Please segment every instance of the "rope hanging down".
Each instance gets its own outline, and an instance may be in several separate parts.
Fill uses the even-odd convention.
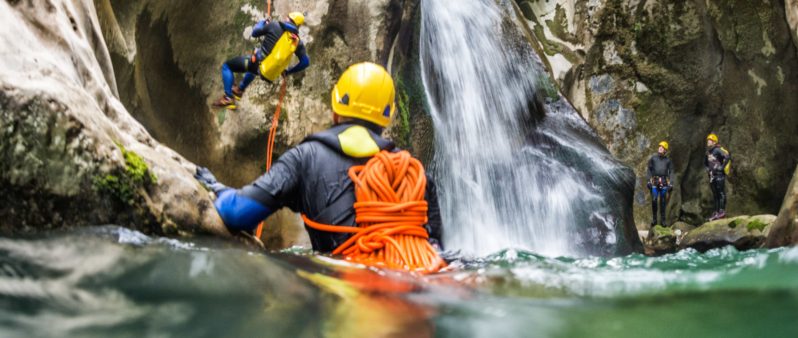
[[[427,182],[423,167],[420,162],[406,151],[394,152],[381,151],[364,165],[350,167],[349,175],[355,185],[356,202],[354,204],[357,227],[321,224],[313,221],[303,214],[302,218],[307,225],[317,230],[331,232],[354,233],[349,239],[334,250],[333,254],[346,256],[348,260],[371,266],[428,273],[435,273],[447,265],[428,241],[429,235],[423,225],[427,223],[427,214],[428,206],[424,196]]]
[[[269,172],[272,162],[272,157],[276,132],[278,127],[281,108],[286,92],[286,80],[284,75],[281,79],[280,95],[278,101],[272,120],[267,143],[266,160],[266,172]],[[265,221],[261,221],[255,231],[255,237],[260,239],[263,229],[265,225]],[[271,20],[271,9],[272,1],[268,0],[266,2],[266,9],[265,16],[267,20]]]
[[[279,121],[281,111],[281,107],[286,93],[286,86],[287,82],[284,76],[282,77],[279,98],[275,111],[273,115],[267,143],[266,160],[266,172],[269,172],[272,162],[274,143]],[[255,230],[255,238],[260,238],[266,221],[262,221]]]

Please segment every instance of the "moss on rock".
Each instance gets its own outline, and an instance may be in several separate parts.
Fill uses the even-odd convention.
[[[744,250],[758,248],[763,245],[768,227],[775,222],[776,216],[772,215],[758,215],[756,216],[740,216],[708,222],[689,232],[679,244],[682,249],[690,247],[700,251],[704,251],[715,248],[732,245],[739,250]]]
[[[118,145],[125,160],[125,165],[123,169],[117,170],[113,173],[97,176],[93,182],[96,189],[103,192],[109,193],[123,202],[129,205],[134,205],[137,200],[137,192],[141,189],[146,188],[157,183],[157,176],[151,172],[147,164],[138,154],[133,151],[129,151],[122,146]]]
[[[665,236],[673,236],[674,234],[673,230],[671,228],[662,226],[660,225],[655,225],[652,230],[656,236],[660,237]]]
[[[762,231],[769,225],[757,219],[754,219],[746,224],[746,228],[750,231],[757,230]]]

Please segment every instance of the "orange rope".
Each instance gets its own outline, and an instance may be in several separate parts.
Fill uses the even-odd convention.
[[[287,82],[284,76],[282,79],[279,98],[272,120],[271,126],[269,132],[269,137],[267,142],[266,163],[266,172],[269,172],[272,162],[272,157],[276,132],[278,127],[281,108],[286,92],[286,86]],[[260,238],[262,234],[263,228],[265,225],[265,221],[261,221],[256,229],[255,234],[255,238]]]
[[[355,184],[356,201],[354,205],[358,227],[321,224],[313,221],[303,214],[302,218],[309,227],[322,231],[355,234],[334,250],[333,254],[342,254],[349,260],[371,266],[385,267],[393,269],[416,271],[424,273],[434,273],[445,267],[445,263],[428,241],[429,235],[423,225],[427,223],[427,203],[424,198],[426,182],[423,166],[405,150],[394,153],[383,151],[374,156],[365,166],[353,166],[349,171],[349,175]]]

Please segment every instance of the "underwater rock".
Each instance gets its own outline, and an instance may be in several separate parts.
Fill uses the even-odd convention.
[[[798,245],[798,169],[797,167],[789,186],[777,218],[767,238],[767,246],[771,248],[788,245]]]

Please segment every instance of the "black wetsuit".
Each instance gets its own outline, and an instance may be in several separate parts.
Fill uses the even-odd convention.
[[[671,188],[673,183],[672,176],[673,171],[671,160],[665,155],[661,155],[658,153],[652,156],[648,162],[648,180],[652,195],[652,225],[659,224],[666,226],[666,215],[667,193]],[[657,214],[658,204],[659,206],[661,222],[657,222]]]
[[[261,45],[253,55],[233,57],[225,62],[222,67],[222,77],[226,96],[233,97],[232,87],[234,79],[234,73],[246,73],[239,85],[240,90],[245,90],[248,86],[256,77],[259,72],[259,65],[271,52],[277,42],[285,31],[288,31],[295,34],[299,33],[297,27],[287,22],[271,22],[261,21],[254,26],[251,37],[262,37]],[[303,70],[309,66],[310,62],[304,43],[300,41],[294,53],[300,61],[296,64],[285,71],[286,74],[292,74]]]
[[[230,230],[250,230],[257,226],[258,220],[263,219],[270,213],[285,206],[296,212],[302,213],[319,223],[349,226],[356,225],[353,203],[355,202],[354,185],[348,175],[348,171],[352,166],[365,164],[371,157],[355,158],[345,153],[339,135],[351,128],[365,128],[369,136],[380,150],[396,150],[393,143],[380,137],[378,132],[379,128],[367,122],[354,121],[334,126],[329,129],[308,137],[300,144],[290,149],[283,154],[268,172],[252,183],[238,190],[228,189],[219,192],[220,196],[214,204]],[[425,198],[428,203],[428,223],[426,227],[430,235],[431,242],[439,242],[442,234],[440,214],[435,187],[433,180],[428,176]],[[350,233],[335,233],[319,231],[306,226],[314,251],[331,252],[350,237]]]
[[[730,153],[725,149],[719,145],[716,145],[708,149],[706,155],[704,163],[710,178],[710,184],[713,195],[715,212],[719,212],[725,210],[726,200],[725,184],[726,176],[724,169],[731,159]]]

